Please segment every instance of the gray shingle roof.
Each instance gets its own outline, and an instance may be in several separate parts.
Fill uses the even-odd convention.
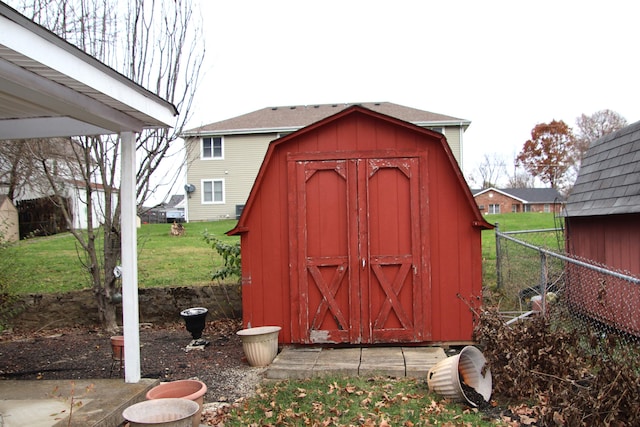
[[[323,104],[296,106],[267,107],[253,112],[186,131],[184,135],[196,135],[210,132],[221,133],[225,131],[241,131],[270,129],[277,130],[296,130],[314,123],[339,112],[354,104],[345,103],[341,104]],[[433,126],[460,125],[465,128],[469,126],[470,121],[454,117],[421,110],[388,102],[378,102],[376,103],[354,103],[365,108],[418,125],[429,124]]]
[[[563,201],[565,200],[556,189],[548,188],[517,188],[515,189],[504,189],[504,191],[520,199],[525,200],[529,203],[555,203]]]
[[[172,195],[169,200],[165,205],[166,208],[174,207],[184,200],[184,195]]]
[[[640,213],[640,121],[593,142],[583,157],[582,165],[566,206],[567,216],[590,216],[631,213]]]

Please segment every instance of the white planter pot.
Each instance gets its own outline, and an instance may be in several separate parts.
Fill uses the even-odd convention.
[[[124,410],[122,414],[124,419],[128,421],[131,427],[142,427],[150,425],[166,427],[192,427],[192,417],[198,412],[199,408],[198,403],[187,399],[179,398],[168,398],[166,399],[148,400],[130,406]]]
[[[467,385],[472,388],[483,397],[485,401],[489,401],[492,390],[492,378],[490,370],[484,365],[487,363],[485,358],[481,351],[472,346],[465,346],[458,355],[449,357],[440,361],[428,371],[427,377],[429,389],[447,398],[458,401],[466,401],[473,406],[478,405],[466,395],[460,381],[461,377]]]
[[[248,362],[252,366],[257,367],[261,367],[269,365],[277,355],[278,349],[278,337],[281,327],[277,326],[264,326],[259,327],[244,329],[237,332],[242,341],[244,352]]]

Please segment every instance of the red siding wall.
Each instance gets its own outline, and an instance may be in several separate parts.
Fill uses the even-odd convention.
[[[614,215],[595,217],[570,217],[566,219],[567,229],[567,250],[571,253],[586,259],[595,261],[620,270],[630,272],[634,275],[640,276],[640,214],[629,214],[627,215]]]
[[[640,278],[640,214],[629,214],[592,217],[566,217],[567,248],[568,252],[579,257]],[[597,320],[614,325],[619,328],[635,335],[640,335],[640,316],[631,316],[623,310],[615,310],[611,307],[640,307],[640,286],[609,275],[600,274],[586,269],[574,268],[569,264],[568,269],[567,297],[574,309],[584,313]]]
[[[481,228],[490,226],[483,221],[479,213],[442,136],[433,132],[419,130],[411,125],[400,125],[393,119],[382,119],[375,114],[354,109],[340,114],[272,143],[266,157],[237,228],[233,232],[242,234],[243,314],[245,326],[279,325],[283,328],[280,335],[281,343],[300,342],[299,312],[296,307],[300,306],[295,272],[291,268],[295,254],[289,254],[292,239],[290,211],[289,207],[296,197],[291,190],[296,178],[287,171],[287,156],[291,153],[334,153],[336,159],[362,152],[412,153],[420,158],[420,185],[423,190],[420,215],[421,229],[426,231],[420,238],[424,266],[422,300],[429,338],[424,341],[471,341],[473,321],[467,302],[478,305],[481,294]]]

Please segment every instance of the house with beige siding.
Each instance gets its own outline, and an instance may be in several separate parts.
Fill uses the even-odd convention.
[[[354,104],[340,104],[328,104],[269,107],[239,116],[186,131],[182,135],[185,141],[187,169],[186,202],[186,221],[207,221],[238,218],[248,197],[270,142],[335,114]],[[358,103],[362,107],[406,121],[444,134],[457,164],[462,165],[463,135],[471,122],[467,120],[386,102],[374,103]]]

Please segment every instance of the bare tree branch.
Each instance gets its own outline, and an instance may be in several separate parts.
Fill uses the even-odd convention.
[[[176,119],[173,128],[144,131],[138,135],[136,143],[138,167],[136,175],[137,183],[136,195],[139,207],[158,190],[154,175],[162,172],[173,142],[177,140],[191,114],[192,103],[198,84],[205,51],[203,39],[200,35],[201,24],[194,12],[191,0],[158,1],[151,0],[14,0],[14,6],[32,19],[176,106],[181,113]],[[97,299],[103,324],[108,330],[116,327],[115,306],[111,298],[116,289],[113,269],[120,260],[120,205],[119,198],[120,172],[120,140],[113,136],[79,138],[79,146],[83,148],[78,154],[67,156],[77,164],[75,181],[82,183],[87,211],[87,238],[77,230],[72,231],[87,255],[86,267],[92,278],[92,286]],[[55,197],[64,196],[63,188],[57,186],[55,171],[51,168],[45,155],[40,164]],[[99,232],[103,238],[102,254],[98,253],[96,242]],[[73,223],[72,214],[64,215],[68,223]],[[26,168],[29,164],[17,162],[16,167]],[[23,155],[17,152],[17,158],[25,159]],[[2,164],[1,172],[8,167]],[[12,176],[19,176],[17,169]]]

